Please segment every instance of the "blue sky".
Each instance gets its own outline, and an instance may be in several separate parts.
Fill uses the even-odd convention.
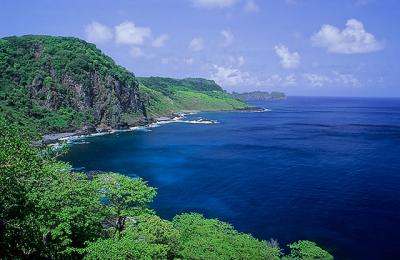
[[[267,90],[283,91],[290,95],[355,96],[400,96],[400,72],[398,61],[400,54],[400,1],[392,0],[194,0],[70,0],[66,1],[44,0],[2,0],[0,6],[0,37],[13,35],[36,34],[75,36],[94,43],[119,64],[126,67],[138,76],[203,77],[213,79],[229,91]]]

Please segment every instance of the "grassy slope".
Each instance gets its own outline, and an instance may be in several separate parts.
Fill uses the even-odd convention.
[[[180,80],[167,78],[155,77],[149,78],[138,78],[140,83],[139,88],[142,95],[146,100],[146,107],[149,116],[161,116],[170,114],[174,112],[189,110],[211,111],[220,110],[231,110],[247,108],[248,106],[245,102],[235,99],[226,93],[213,81],[202,79],[184,79]]]

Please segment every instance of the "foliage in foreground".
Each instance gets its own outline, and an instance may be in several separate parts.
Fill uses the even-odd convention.
[[[172,221],[164,220],[157,216],[148,206],[156,194],[155,188],[150,187],[141,179],[135,179],[114,173],[98,174],[94,176],[69,171],[70,166],[51,157],[48,151],[30,147],[30,142],[20,137],[18,130],[0,119],[0,259],[123,259],[280,259],[334,259],[331,255],[311,241],[302,241],[289,245],[291,252],[288,256],[283,256],[280,248],[237,231],[230,225],[215,219],[207,219],[197,213],[177,215]]]

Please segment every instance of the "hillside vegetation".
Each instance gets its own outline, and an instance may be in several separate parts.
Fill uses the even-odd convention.
[[[197,78],[177,79],[157,77],[151,77],[147,78],[138,78],[140,83],[139,87],[142,97],[144,98],[146,110],[149,115],[154,116],[166,115],[175,112],[190,110],[212,111],[215,110],[228,110],[243,109],[249,107],[246,103],[237,99],[233,98],[228,94],[218,85],[214,82],[215,81]]]
[[[27,132],[38,135],[46,133],[72,131],[87,125],[103,128],[121,128],[148,122],[153,116],[166,115],[184,110],[229,110],[247,107],[244,102],[236,100],[228,95],[213,81],[201,79],[190,79],[178,80],[166,78],[141,78],[139,83],[134,74],[119,66],[109,57],[105,55],[94,45],[76,38],[68,37],[38,36],[29,35],[20,37],[8,37],[0,39],[0,112],[10,121],[17,122],[20,127],[28,130]]]

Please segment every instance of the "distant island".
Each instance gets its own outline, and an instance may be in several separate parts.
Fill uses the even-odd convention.
[[[241,93],[233,92],[232,95],[235,98],[245,101],[257,100],[261,101],[272,100],[283,100],[287,98],[287,96],[282,92],[270,92],[258,91],[255,91],[251,92],[247,92]]]

